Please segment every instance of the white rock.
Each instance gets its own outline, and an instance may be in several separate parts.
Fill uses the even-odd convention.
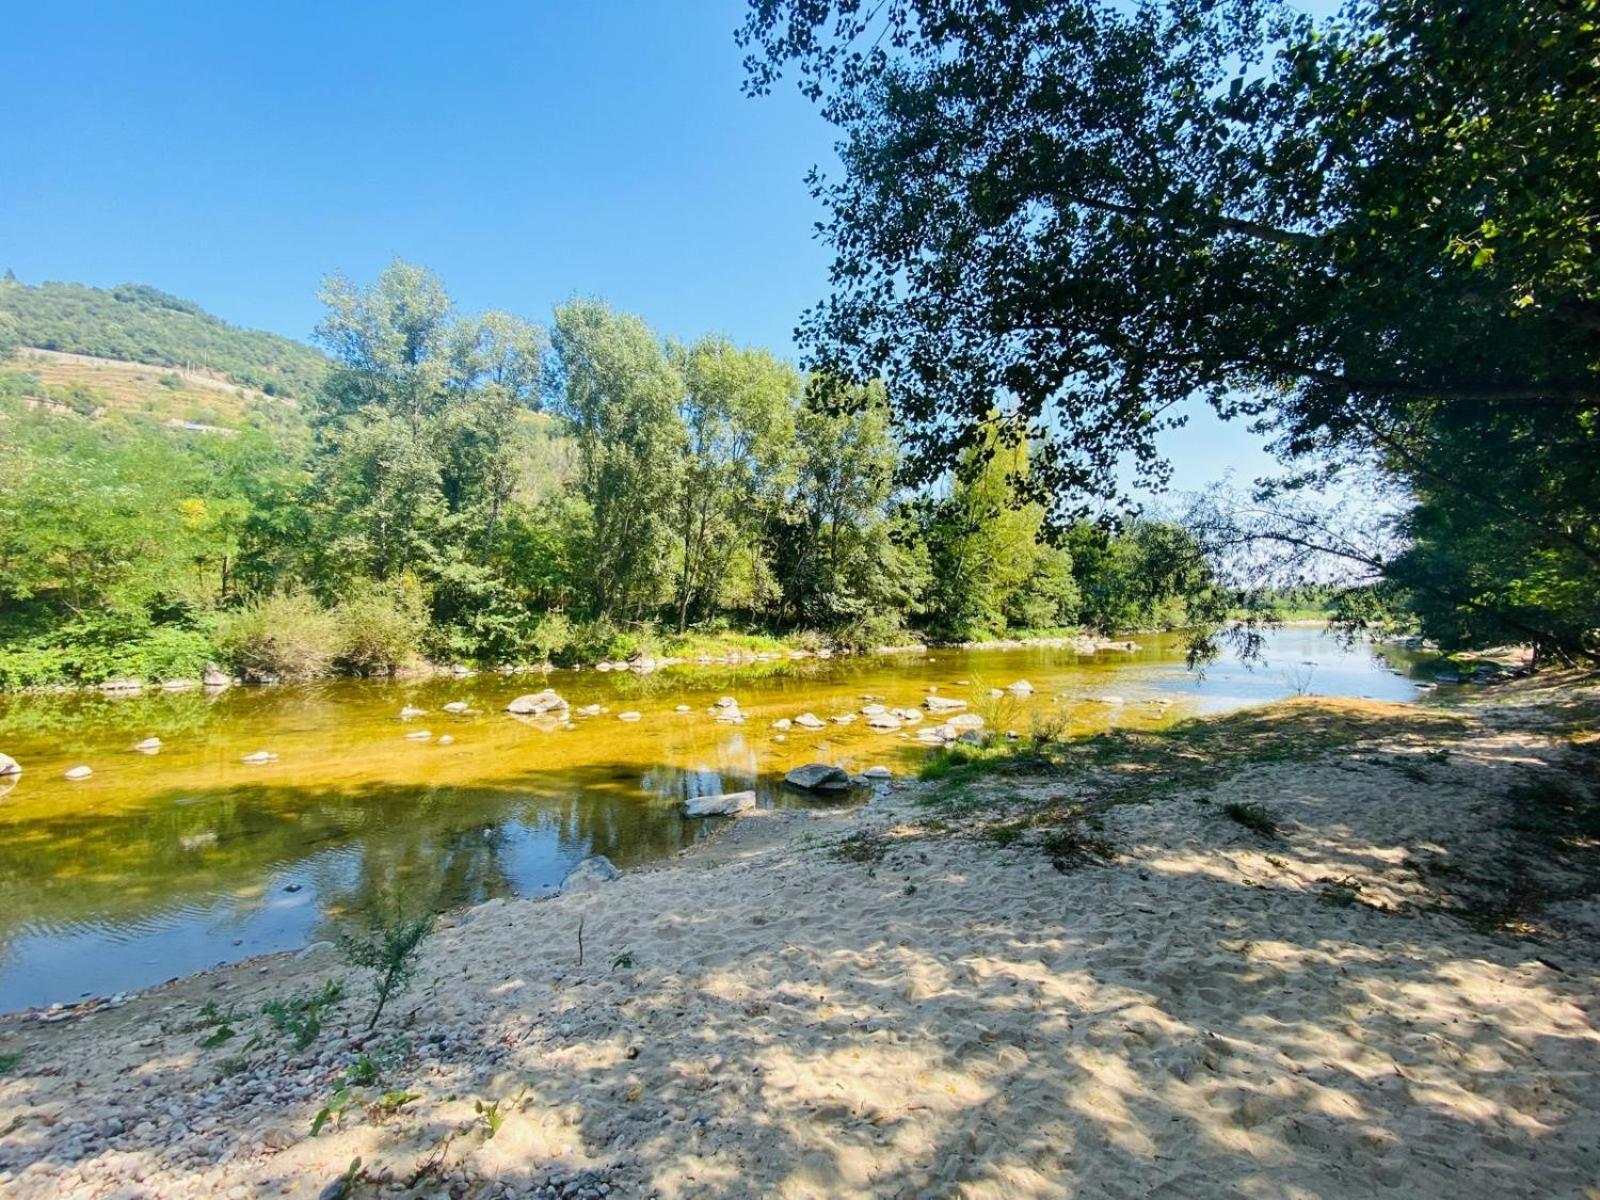
[[[438,740],[437,745],[444,746],[452,745],[455,740],[453,736],[448,734],[440,737]]]
[[[806,729],[818,729],[825,728],[825,722],[810,712],[805,712],[794,718],[793,724]]]
[[[622,721],[631,722],[638,722],[641,718],[642,714],[637,711],[630,710],[618,713],[618,719]]]
[[[418,730],[404,734],[405,740],[418,741],[425,741],[431,739],[431,732],[427,730]]]
[[[719,795],[698,797],[687,801],[684,806],[684,815],[692,817],[715,816],[731,816],[754,809],[756,805],[756,795],[753,789]]]
[[[789,718],[780,718],[772,723],[771,728],[780,731],[786,731],[791,727],[792,723]]]
[[[455,714],[467,712],[469,708],[468,702],[462,701],[452,701],[442,706],[442,711]]]
[[[536,716],[559,710],[563,712],[568,709],[568,702],[551,689],[517,697],[508,704],[506,710],[515,715]]]
[[[64,778],[68,780],[77,781],[87,779],[93,775],[92,769],[86,765],[78,765],[64,772]]]
[[[924,698],[923,704],[930,712],[939,713],[958,711],[967,707],[967,703],[963,700],[931,694]]]
[[[902,719],[895,715],[884,711],[870,716],[867,720],[868,727],[880,731],[891,731],[898,730],[902,725]]]
[[[263,750],[259,750],[243,757],[241,762],[254,765],[262,764],[277,760],[278,754]]]
[[[162,745],[161,740],[157,737],[151,736],[135,744],[133,750],[143,753],[153,753],[159,751]]]
[[[950,727],[960,730],[982,729],[985,723],[984,718],[978,714],[972,713],[958,713],[949,718],[947,723]]]
[[[861,714],[869,717],[886,713],[887,709],[884,705],[877,703],[869,703],[862,706],[859,710]]]
[[[603,708],[598,704],[583,706],[573,710],[576,716],[585,717],[595,716],[600,714]]]
[[[1016,695],[1031,695],[1035,690],[1034,686],[1028,681],[1024,679],[1018,680],[1009,685],[1006,690]]]
[[[22,768],[17,761],[5,754],[0,754],[0,778],[18,776],[22,773]]]
[[[866,778],[870,780],[885,780],[890,779],[894,776],[892,772],[888,767],[881,765],[875,765],[865,769],[861,774]]]
[[[679,704],[674,707],[674,712],[679,713],[687,713],[691,711],[691,706],[687,704]]]
[[[1124,704],[1124,697],[1113,695],[1103,695],[1097,696],[1089,697],[1090,702],[1106,705],[1116,706]]]
[[[715,707],[724,709],[737,707],[737,702],[735,698],[731,696],[721,696],[715,703]]]
[[[400,720],[409,720],[426,714],[428,710],[408,705],[402,708],[400,712]]]

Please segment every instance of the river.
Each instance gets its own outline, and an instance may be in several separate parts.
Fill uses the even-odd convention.
[[[811,659],[729,668],[674,668],[655,673],[556,671],[549,675],[445,677],[111,697],[85,693],[0,697],[0,749],[24,764],[24,775],[0,799],[0,1012],[140,988],[222,962],[301,946],[336,933],[344,920],[378,902],[394,880],[441,908],[552,891],[575,861],[602,853],[623,867],[671,855],[705,835],[715,822],[680,815],[684,798],[754,787],[762,805],[809,803],[780,787],[783,771],[808,760],[913,773],[926,748],[857,722],[776,736],[770,723],[809,710],[823,718],[860,709],[865,695],[911,708],[933,688],[984,706],[989,691],[1025,678],[1038,690],[1024,702],[1005,701],[990,717],[1025,730],[1035,709],[1063,715],[1073,736],[1117,725],[1148,727],[1301,692],[1405,701],[1418,693],[1401,655],[1343,648],[1317,630],[1290,627],[1271,635],[1264,663],[1251,669],[1227,657],[1199,676],[1186,669],[1179,637],[1143,637],[1138,651],[1075,652],[1037,648]],[[552,731],[533,727],[502,711],[513,696],[548,686],[577,706],[602,704],[610,711]],[[742,726],[718,723],[707,710],[722,695],[735,696],[748,719]],[[278,756],[262,766],[240,761],[260,749]],[[94,774],[74,783],[63,773],[81,763]],[[159,737],[159,753],[137,753],[135,743]],[[463,701],[474,711],[453,716],[441,709]],[[428,711],[407,722],[398,715],[406,705]]]

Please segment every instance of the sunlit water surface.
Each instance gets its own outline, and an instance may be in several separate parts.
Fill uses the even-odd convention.
[[[809,803],[781,787],[782,772],[803,761],[831,761],[855,771],[877,763],[911,773],[927,750],[857,722],[775,739],[770,722],[810,710],[822,718],[859,709],[866,694],[892,706],[916,706],[933,684],[941,694],[981,701],[990,690],[1026,678],[1038,691],[999,715],[1025,730],[1035,709],[1064,714],[1074,736],[1118,725],[1148,727],[1302,692],[1404,701],[1417,695],[1401,655],[1343,648],[1317,630],[1287,629],[1273,635],[1261,666],[1224,659],[1199,676],[1186,670],[1180,638],[1142,638],[1140,650],[1081,655],[1065,650],[944,651],[720,668],[677,668],[651,675],[557,671],[548,676],[450,678],[142,695],[112,700],[92,693],[0,699],[0,749],[22,762],[26,773],[0,800],[0,1012],[135,989],[212,965],[330,937],[399,881],[440,908],[550,892],[578,859],[602,853],[623,867],[675,853],[709,832],[716,822],[682,817],[683,799],[754,787],[763,806]],[[510,698],[549,684],[576,706],[599,703],[611,712],[543,731],[502,712]],[[742,726],[717,723],[706,710],[722,694],[736,697],[749,719]],[[263,748],[280,756],[267,765],[245,765],[240,758]],[[62,774],[79,763],[93,767],[91,779],[69,783]],[[163,743],[153,756],[131,748],[152,735]],[[470,716],[440,712],[452,700],[471,704]],[[406,723],[398,715],[408,704],[429,712]],[[627,709],[643,714],[636,724],[617,719]],[[404,736],[425,728],[428,742]]]

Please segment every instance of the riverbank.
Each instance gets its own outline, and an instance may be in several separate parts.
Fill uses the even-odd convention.
[[[1298,700],[1188,723],[1166,734],[1121,732],[958,768],[936,782],[897,781],[862,809],[757,813],[680,859],[559,900],[495,902],[456,916],[426,944],[417,984],[365,1035],[366,988],[327,950],[242,963],[158,989],[95,1015],[54,1024],[8,1021],[0,1031],[0,1190],[15,1197],[317,1196],[359,1156],[354,1196],[481,1196],[567,1194],[684,1197],[1235,1195],[1582,1196],[1600,1174],[1600,909],[1593,894],[1593,771],[1600,692],[1590,681],[1536,679],[1493,688],[1454,708]],[[302,1052],[259,1015],[263,1002],[308,996],[335,978],[349,991]]]

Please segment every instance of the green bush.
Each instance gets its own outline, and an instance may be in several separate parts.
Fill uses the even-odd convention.
[[[306,593],[291,592],[272,595],[252,602],[219,620],[216,642],[220,656],[247,679],[305,680],[328,674],[342,648],[339,621]]]
[[[360,675],[390,674],[417,659],[428,619],[425,597],[413,579],[391,587],[368,583],[338,606],[333,614],[338,627],[337,665],[343,670]]]
[[[202,631],[179,625],[146,625],[142,617],[108,614],[63,625],[51,634],[22,639],[0,650],[0,690],[99,683],[108,679],[129,677],[152,681],[198,677],[212,652],[211,638]]]

